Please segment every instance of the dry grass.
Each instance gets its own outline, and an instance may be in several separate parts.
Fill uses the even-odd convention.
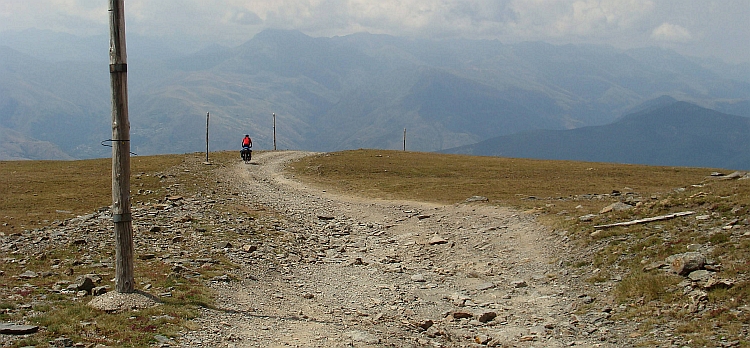
[[[700,182],[712,171],[707,169],[664,167],[564,161],[548,161],[525,159],[518,159],[375,150],[358,150],[325,154],[306,158],[294,165],[294,171],[319,184],[371,197],[379,197],[423,200],[444,203],[460,202],[473,195],[482,195],[493,201],[526,209],[546,207],[546,202],[553,202],[557,208],[549,212],[557,212],[584,204],[582,211],[598,210],[604,206],[595,203],[566,203],[565,199],[579,195],[634,191],[646,196],[662,195],[678,187]]]
[[[312,156],[292,165],[291,169],[298,177],[326,188],[368,197],[420,200],[454,204],[474,195],[486,196],[492,204],[511,206],[533,213],[558,231],[564,231],[586,256],[571,260],[571,265],[580,268],[600,268],[601,272],[587,280],[593,283],[611,282],[612,276],[619,275],[623,281],[615,284],[613,300],[630,308],[622,317],[640,321],[645,334],[655,325],[670,321],[679,325],[679,335],[698,338],[709,328],[720,328],[729,334],[750,323],[750,316],[741,314],[750,302],[749,262],[750,240],[744,236],[750,203],[750,180],[719,181],[706,179],[713,169],[647,166],[479,157],[379,150],[356,150]],[[0,162],[0,232],[9,234],[48,225],[52,221],[89,213],[110,203],[110,160],[60,162]],[[0,300],[0,309],[11,308],[10,312],[0,311],[0,320],[10,321],[31,310],[39,312],[39,320],[63,335],[85,338],[94,336],[93,328],[106,325],[102,330],[123,346],[146,345],[156,332],[169,337],[182,327],[198,306],[210,306],[211,296],[199,282],[170,279],[162,276],[168,272],[161,263],[136,260],[136,278],[149,281],[156,287],[175,287],[175,296],[160,313],[144,312],[137,315],[119,317],[90,311],[78,303],[48,295],[52,304],[25,309],[22,302]],[[131,181],[134,201],[155,201],[173,193],[188,195],[195,192],[213,192],[218,184],[216,173],[237,159],[236,151],[211,154],[215,166],[202,166],[200,171],[185,172],[185,163],[202,162],[202,154],[133,157]],[[673,284],[680,279],[661,274],[641,272],[644,262],[661,260],[672,254],[685,251],[689,243],[710,246],[710,257],[721,264],[720,277],[735,280],[734,287],[709,291],[706,313],[685,313],[686,299]],[[604,230],[592,236],[593,225],[658,215],[691,209],[712,219],[698,222],[692,217]],[[32,279],[32,288],[23,287],[25,282],[8,276],[19,271],[9,269],[18,265],[4,264],[3,288],[40,295],[52,285]],[[637,208],[624,212],[600,214],[591,222],[580,222],[578,216],[595,213],[612,202],[624,200],[629,194],[639,202]],[[78,249],[62,247],[49,253],[48,258],[31,261],[26,268],[48,270],[52,259],[74,259]],[[272,212],[249,211],[244,206],[218,206],[219,211],[231,214],[267,214]],[[218,273],[231,264],[223,263],[208,271]],[[726,224],[738,219],[737,229],[725,229]],[[653,314],[659,308],[674,308],[662,311],[658,321]],[[96,326],[80,326],[88,322],[97,322]],[[43,343],[52,336],[44,336],[37,343]],[[619,196],[607,195],[614,191],[622,192]],[[35,342],[19,342],[30,346]]]
[[[30,315],[33,323],[43,327],[43,331],[13,343],[13,347],[45,345],[47,341],[60,337],[72,338],[74,342],[137,347],[151,345],[156,334],[172,337],[185,327],[187,320],[197,315],[197,308],[213,306],[212,295],[200,279],[170,278],[171,266],[157,260],[135,260],[135,278],[139,288],[148,283],[154,289],[171,289],[172,297],[163,298],[163,305],[133,313],[108,314],[91,308],[83,301],[47,291],[59,281],[71,281],[76,277],[63,275],[25,279],[13,277],[27,269],[40,273],[49,271],[56,262],[66,263],[78,260],[84,251],[73,245],[59,245],[21,263],[4,263],[0,277],[5,300],[0,301],[0,308],[11,310],[0,311],[0,321],[15,322]],[[0,233],[9,235],[50,225],[54,221],[90,213],[111,204],[111,159],[97,159],[80,161],[20,161],[0,162]],[[217,153],[215,166],[200,166],[201,172],[183,170],[186,163],[200,163],[202,157],[196,154],[132,157],[131,162],[131,188],[133,205],[147,202],[154,203],[170,194],[190,195],[200,191],[211,190],[216,181],[207,180],[227,162],[235,158],[229,154]],[[201,271],[204,279],[224,273],[234,266],[223,260]],[[94,260],[112,259],[115,250],[103,249],[92,255]],[[102,274],[102,269],[94,266],[79,265],[76,272]],[[100,285],[113,285],[110,274]],[[14,260],[17,256],[0,252],[0,258],[9,257]],[[41,298],[45,301],[35,300],[33,307],[28,307],[29,300]],[[166,188],[165,183],[180,183]]]
[[[89,213],[97,208],[110,205],[112,200],[111,187],[111,159],[95,159],[78,161],[0,161],[0,232],[11,233],[48,225],[50,221],[61,220]],[[184,156],[177,155],[169,156],[153,156],[133,157],[131,161],[131,173],[154,173],[182,163]],[[152,175],[150,180],[137,178],[135,174],[131,180],[133,191],[141,189],[160,190],[159,181]]]

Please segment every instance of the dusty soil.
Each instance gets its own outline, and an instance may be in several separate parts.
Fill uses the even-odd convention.
[[[564,267],[569,250],[564,232],[554,231],[536,222],[533,215],[490,205],[481,201],[446,205],[407,201],[372,200],[338,194],[312,187],[284,175],[283,168],[288,161],[310,154],[303,152],[282,151],[258,153],[250,164],[239,162],[228,169],[223,183],[240,203],[273,211],[278,217],[271,241],[234,247],[238,252],[228,254],[240,267],[229,282],[213,282],[212,287],[217,291],[219,310],[207,310],[193,324],[196,329],[185,333],[178,341],[184,347],[382,347],[418,347],[511,346],[515,347],[628,346],[627,333],[613,328],[619,325],[608,318],[618,309],[608,307],[598,289],[583,281],[584,276]]]

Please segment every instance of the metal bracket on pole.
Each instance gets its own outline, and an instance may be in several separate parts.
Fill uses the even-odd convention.
[[[132,217],[130,213],[125,213],[123,214],[113,214],[113,219],[114,223],[127,222],[128,222],[132,221]]]
[[[110,64],[110,73],[127,72],[127,64]]]

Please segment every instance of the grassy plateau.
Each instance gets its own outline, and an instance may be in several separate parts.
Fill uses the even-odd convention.
[[[750,324],[749,294],[750,208],[750,180],[723,180],[710,174],[717,171],[729,174],[731,170],[499,158],[378,150],[354,150],[310,156],[292,164],[288,170],[299,179],[333,191],[374,198],[420,200],[449,204],[462,202],[473,195],[487,197],[487,204],[509,206],[538,216],[558,236],[567,238],[579,253],[569,259],[567,266],[586,270],[588,282],[610,289],[610,304],[621,309],[615,319],[637,321],[639,330],[631,335],[644,335],[658,327],[668,327],[674,335],[682,335],[696,346],[711,345],[725,337],[739,337]],[[98,312],[65,296],[46,293],[50,280],[42,278],[28,280],[16,277],[18,264],[4,261],[20,257],[9,251],[1,251],[0,322],[16,322],[34,310],[33,322],[45,327],[34,341],[16,341],[15,346],[31,345],[64,335],[79,341],[140,347],[154,342],[154,335],[172,336],[195,316],[200,306],[211,306],[211,294],[200,281],[174,283],[161,268],[136,259],[136,279],[147,276],[156,288],[176,287],[178,291],[192,296],[176,296],[151,312],[111,314]],[[62,162],[17,161],[0,163],[0,235],[18,235],[97,210],[111,203],[110,159]],[[170,184],[185,196],[212,191],[219,170],[236,162],[236,151],[212,154],[212,166],[193,165],[202,162],[201,154],[136,157],[132,158],[132,191],[143,193],[134,196],[134,203],[158,202],[173,193],[164,187]],[[687,250],[701,250],[715,267],[716,277],[729,280],[732,286],[707,288],[697,304],[694,296],[683,293],[685,277],[646,266]],[[24,268],[41,272],[50,268],[55,260],[75,259],[75,250],[60,245],[59,250],[50,250],[37,262],[28,261]],[[595,226],[656,216],[691,210],[691,216],[623,227],[599,228]],[[605,212],[601,210],[616,201],[628,204],[633,209]],[[97,322],[97,333],[79,325],[74,330],[63,329],[71,323]],[[28,309],[28,297],[46,296],[46,304]],[[227,263],[215,266],[214,273],[233,266]],[[218,206],[229,212],[242,207]]]

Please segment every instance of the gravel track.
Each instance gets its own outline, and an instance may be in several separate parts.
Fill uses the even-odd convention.
[[[627,346],[614,332],[610,308],[598,303],[596,290],[579,278],[575,271],[561,267],[568,249],[564,236],[536,222],[533,215],[477,202],[442,205],[420,202],[365,199],[335,194],[311,187],[284,175],[283,168],[287,162],[312,154],[307,152],[280,151],[257,153],[251,164],[238,163],[227,168],[227,184],[242,203],[265,207],[279,216],[273,241],[247,256],[236,256],[234,261],[241,266],[234,281],[212,283],[217,292],[219,310],[206,310],[193,324],[197,329],[186,333],[179,340],[184,347],[451,347],[500,346],[504,347]]]

